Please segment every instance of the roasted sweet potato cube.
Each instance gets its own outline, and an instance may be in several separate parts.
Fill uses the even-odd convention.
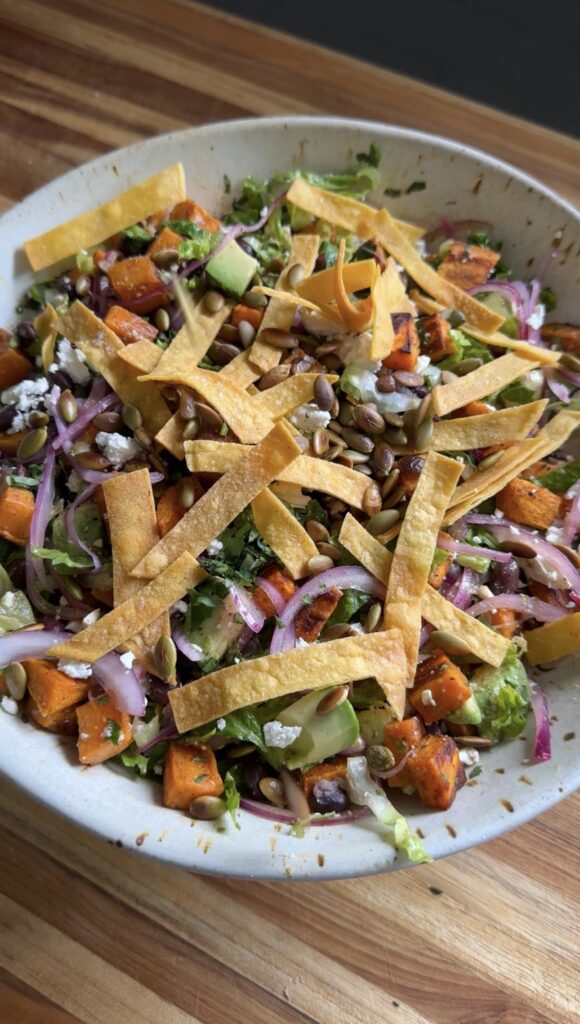
[[[456,744],[450,736],[436,735],[424,736],[418,747],[414,749],[407,764],[412,781],[422,802],[428,807],[440,810],[446,810],[451,806],[458,790],[465,782],[465,773]]]
[[[463,242],[455,241],[448,248],[438,268],[438,273],[448,281],[464,290],[470,289],[484,284],[500,258],[500,254],[488,248],[475,245],[467,245]]]
[[[32,492],[23,488],[8,486],[1,486],[0,491],[0,535],[15,544],[22,546],[26,545],[29,537],[30,527],[35,506],[35,500]]]
[[[541,331],[543,339],[551,345],[558,340],[564,349],[575,354],[580,354],[580,327],[575,325],[551,323],[543,326]]]
[[[201,206],[189,198],[177,204],[171,211],[170,220],[188,220],[204,230],[210,232],[218,232],[221,228],[221,223]]]
[[[250,323],[256,331],[259,329],[263,316],[263,310],[250,307],[243,304],[236,304],[233,309],[231,320],[232,325],[237,326],[243,321]]]
[[[188,509],[183,505],[179,499],[179,485],[173,485],[166,490],[159,500],[156,511],[158,531],[161,537],[165,536],[183,517]],[[191,481],[196,502],[203,493],[203,489],[197,477],[191,476]]]
[[[291,578],[282,570],[275,566],[269,566],[261,575],[265,579],[278,591],[282,599],[286,602],[292,597],[296,590],[296,586]],[[261,587],[257,587],[253,593],[253,600],[268,618],[273,616],[277,613],[269,597]]]
[[[79,734],[77,744],[80,763],[91,765],[100,763],[119,754],[129,746],[133,740],[130,718],[126,713],[119,711],[106,693],[79,706],[76,711]]]
[[[332,586],[328,591],[315,597],[310,605],[304,605],[297,614],[295,620],[295,629],[297,637],[311,643],[317,639],[323,627],[334,611],[342,595],[342,590]]]
[[[419,713],[425,722],[429,724],[446,718],[460,707],[471,695],[467,679],[459,667],[452,662],[442,651],[437,650],[419,665],[416,675],[414,688],[409,695],[409,700],[414,709]]]
[[[411,371],[415,369],[419,353],[419,337],[413,316],[409,313],[392,314],[394,336],[393,347],[390,355],[383,361],[383,365],[395,370]]]
[[[121,260],[112,265],[108,272],[109,279],[114,290],[123,304],[136,313],[146,313],[158,308],[170,300],[158,275],[157,268],[149,256],[137,256]]]
[[[450,335],[450,326],[447,320],[441,314],[437,313],[426,317],[421,322],[421,327],[424,339],[423,348],[424,354],[429,356],[432,362],[437,362],[455,353],[455,347]]]
[[[0,433],[0,452],[3,454],[15,454],[21,441],[26,435],[28,431],[23,429],[12,434]]]
[[[28,691],[43,716],[50,716],[78,703],[86,698],[88,691],[88,680],[71,678],[57,668],[55,662],[42,659],[25,659],[22,663],[27,675],[27,683]]]
[[[493,407],[479,400],[475,400],[468,403],[464,406],[454,411],[453,416],[457,418],[467,417],[487,414],[493,411]]]
[[[178,250],[179,246],[183,239],[181,235],[165,226],[147,249],[147,255],[152,256],[160,252],[166,252],[169,250]]]
[[[127,310],[120,306],[111,306],[104,318],[105,323],[119,338],[126,345],[143,340],[154,342],[158,334],[158,330],[151,324],[140,316]]]
[[[518,477],[509,482],[499,493],[496,498],[496,507],[500,509],[508,519],[526,526],[538,529],[547,529],[559,515],[562,507],[562,497],[528,480]]]
[[[452,553],[447,553],[446,555],[430,572],[428,580],[430,586],[438,590],[442,585],[448,572],[452,562]],[[441,535],[442,536],[450,540],[452,539],[449,534],[445,533],[444,531],[440,531]]]
[[[68,707],[49,715],[43,715],[35,702],[30,695],[25,705],[25,713],[37,726],[48,731],[63,735],[75,735],[78,730],[78,725],[76,712],[77,706]]]
[[[315,765],[302,773],[302,783],[306,797],[309,798],[315,785],[321,781],[332,781],[346,778],[346,757],[337,757],[332,760]]]
[[[418,716],[413,716],[404,720],[390,723],[384,727],[384,744],[392,753],[395,759],[395,765],[399,764],[409,751],[417,747],[425,734],[423,722]],[[390,778],[388,782],[391,788],[405,788],[414,784],[406,765],[400,772]]]
[[[32,369],[32,364],[26,356],[15,348],[11,347],[10,342],[10,334],[3,329],[0,329],[0,391],[9,388],[25,379],[30,373]]]
[[[513,636],[517,627],[518,619],[515,612],[511,609],[504,608],[492,611],[491,616],[491,626],[499,633],[510,640]]]
[[[215,755],[211,749],[204,744],[182,745],[171,741],[166,755],[163,776],[163,801],[166,807],[186,810],[193,800],[201,796],[219,796],[223,791],[223,783],[218,770]]]

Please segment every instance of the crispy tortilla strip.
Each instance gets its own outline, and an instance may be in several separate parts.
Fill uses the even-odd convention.
[[[141,412],[146,430],[151,434],[156,434],[170,417],[170,412],[158,389],[140,381],[135,370],[120,358],[120,354],[127,349],[114,332],[109,329],[98,317],[79,301],[75,301],[71,307],[60,317],[60,330],[85,356],[89,364],[100,373],[125,404],[135,405]]]
[[[37,337],[37,342],[40,346],[42,365],[45,373],[48,373],[50,365],[54,362],[54,354],[59,323],[59,319],[55,309],[49,302],[42,311],[34,320],[34,327]]]
[[[154,381],[185,386],[195,391],[219,413],[230,428],[243,443],[255,443],[263,439],[272,428],[273,421],[266,411],[257,406],[249,394],[237,386],[232,380],[224,379],[220,373],[200,369],[192,364],[186,353],[182,352],[168,371],[163,373],[159,367],[151,373],[139,379],[145,382]]]
[[[94,662],[107,653],[118,648],[154,622],[189,590],[197,585],[207,575],[190,554],[184,551],[176,560],[138,592],[81,632],[67,640],[51,648],[48,653],[50,657]]]
[[[311,185],[303,179],[296,177],[287,194],[287,199],[302,209],[318,218],[343,228],[354,234],[358,234],[363,242],[374,236],[372,231],[361,235],[359,230],[376,214],[377,210],[359,201],[328,192]],[[398,219],[395,224],[411,244],[423,237],[426,230]]]
[[[368,359],[372,361],[381,361],[391,354],[394,338],[394,332],[391,313],[397,311],[393,303],[400,292],[400,282],[394,262],[390,257],[385,272],[376,278],[373,293],[373,310],[372,335],[368,351]]]
[[[514,340],[499,332],[485,333],[472,323],[467,322],[460,325],[460,330],[481,342],[488,345],[512,350],[525,358],[536,360],[540,363],[552,365],[559,361],[561,353],[538,347],[522,340]],[[410,295],[413,301],[421,311],[430,314],[441,312],[448,307],[443,304],[420,294],[417,290],[411,290]]]
[[[534,438],[528,439],[502,453],[497,462],[485,470],[478,470],[456,489],[444,523],[451,525],[486,499],[495,495],[508,483],[531,465],[560,448],[569,438],[580,423],[580,412],[563,410],[544,426]]]
[[[162,353],[161,349],[153,342],[146,339],[142,339],[129,345],[124,346],[122,351],[119,351],[119,355],[122,360],[130,366],[139,371],[140,374],[148,374],[153,372],[159,363]]]
[[[255,379],[280,363],[284,351],[269,344],[263,340],[263,330],[275,328],[290,331],[295,313],[295,296],[291,292],[287,277],[289,269],[296,264],[301,264],[307,276],[311,274],[317,258],[320,239],[318,235],[295,235],[292,240],[292,245],[287,264],[277,280],[277,292],[290,293],[281,297],[274,295],[265,313],[254,341],[248,352],[249,363],[257,372]]]
[[[547,400],[541,400],[524,405],[475,416],[444,420],[435,423],[432,436],[427,446],[429,450],[446,452],[457,451],[463,452],[494,445],[511,443],[525,439],[542,414],[547,404]],[[394,447],[393,451],[399,454],[412,450]]]
[[[191,293],[185,289],[179,280],[175,279],[174,286],[176,294],[185,322],[166,351],[162,353],[158,365],[159,372],[167,372],[176,367],[181,368],[186,360],[196,367],[206,354],[222,326],[230,317],[234,304],[232,300],[225,299],[223,307],[217,312],[208,312],[203,297],[195,305],[191,297]]]
[[[318,554],[318,549],[310,536],[283,502],[267,488],[252,501],[252,512],[256,528],[283,564],[293,579],[299,579],[307,574],[307,561]]]
[[[275,288],[263,286],[254,286],[251,291],[260,294],[265,295],[278,302],[283,303],[294,308],[301,307],[310,310],[331,321],[344,328],[343,320],[335,307],[328,305],[320,305],[302,298],[295,293]],[[252,362],[253,346],[250,350]],[[275,350],[281,353],[280,349]],[[269,348],[274,348],[274,346],[269,346]]]
[[[392,699],[388,697],[397,714],[402,718],[406,669],[404,652],[399,631],[392,630],[363,636],[349,637],[266,656],[216,671],[196,681],[170,692],[170,702],[178,730],[184,732],[246,706],[278,696],[305,690],[312,690],[382,674]]]
[[[159,539],[155,506],[149,471],[144,468],[133,472],[117,474],[104,482],[102,488],[107,510],[109,531],[112,549],[114,602],[116,606],[137,594],[143,587],[143,582],[131,576],[131,571]],[[170,634],[169,614],[166,610],[159,618],[129,640],[125,646],[151,671],[154,667],[151,658],[153,649],[160,636]]]
[[[318,305],[328,304],[334,300],[334,268],[330,267],[306,278],[298,284],[295,290],[301,297]],[[377,264],[374,259],[368,259],[345,264],[343,271],[343,281],[346,288],[349,293],[371,288],[374,280]]]
[[[368,478],[347,467],[310,456],[301,455],[297,460],[277,474],[274,479],[302,487],[308,490],[317,490],[335,497],[361,510],[364,495],[369,485]],[[250,449],[238,444],[207,440],[194,440],[185,443],[186,460],[188,468],[193,472],[225,473],[237,464],[242,455]]]
[[[421,625],[421,610],[439,530],[449,501],[454,490],[462,468],[459,462],[429,451],[415,491],[410,500],[401,529],[393,558],[385,602],[385,629],[396,628],[401,629],[408,663],[408,685],[412,685],[418,656]]]
[[[442,417],[472,401],[481,399],[504,387],[525,373],[541,365],[537,360],[527,359],[515,353],[508,353],[499,358],[484,364],[471,372],[446,385],[436,385],[432,392],[432,406],[436,415]]]
[[[287,415],[299,406],[313,400],[314,386],[318,373],[304,373],[292,376],[263,392],[258,392],[253,399],[254,403],[267,412],[270,417],[275,420]],[[337,375],[329,374],[323,374],[329,383],[333,384],[339,379]]]
[[[226,378],[232,379],[237,383],[239,387],[245,390],[251,386],[261,375],[259,371],[254,369],[250,361],[250,349],[243,351],[238,355],[219,372]]]
[[[139,577],[152,578],[186,550],[196,556],[205,550],[209,543],[219,535],[248,504],[300,455],[301,450],[283,421],[276,424],[268,436],[256,446],[244,451],[243,455],[199,500],[185,515],[176,526],[159,541],[134,569],[133,574]]]
[[[580,610],[530,631],[525,631],[523,635],[528,644],[526,658],[531,665],[545,664],[551,662],[580,651]]]
[[[186,198],[185,174],[182,164],[178,163],[141,182],[107,202],[56,227],[43,234],[25,242],[23,246],[33,271],[41,270],[75,254],[80,250],[94,246],[120,231],[157,212],[165,209]]]
[[[497,667],[502,663],[511,642],[478,620],[457,608],[448,601],[431,586],[427,586],[423,597],[422,616],[437,629],[444,630],[462,638],[469,646],[471,651],[483,661]],[[387,586],[393,555],[355,519],[351,514],[347,512],[340,531],[339,542],[370,572]]]

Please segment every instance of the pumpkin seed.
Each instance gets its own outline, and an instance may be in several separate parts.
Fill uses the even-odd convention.
[[[577,373],[580,372],[580,358],[572,353],[563,353],[560,358],[560,362],[564,367],[573,371]]]
[[[77,601],[82,601],[83,597],[83,592],[79,585],[69,576],[60,575],[53,571],[53,576],[62,592],[66,595]]]
[[[267,304],[267,297],[259,292],[248,291],[243,294],[241,303],[251,308],[260,309],[264,308]]]
[[[333,568],[334,564],[332,559],[327,556],[321,555],[316,555],[307,560],[306,566],[309,575],[313,575],[321,573]]]
[[[187,391],[183,390],[180,392],[178,412],[181,417],[185,420],[189,420],[195,417],[196,413],[196,403],[192,394]]]
[[[108,468],[110,464],[105,456],[93,450],[80,451],[82,452],[75,456],[77,464],[84,469],[102,471]]]
[[[366,525],[367,529],[374,537],[384,533],[397,523],[400,517],[399,511],[395,509],[383,509],[371,517]]]
[[[376,387],[379,392],[387,394],[392,393],[396,390],[396,383],[394,377],[391,373],[385,373],[377,377]]]
[[[491,467],[499,460],[503,453],[503,449],[498,451],[494,452],[487,456],[478,463],[478,470],[480,469],[484,470]]]
[[[256,333],[254,326],[248,321],[242,320],[237,324],[239,339],[244,349],[246,349],[253,343]]]
[[[430,636],[430,641],[434,646],[451,655],[461,655],[470,653],[470,649],[469,645],[459,637],[446,631],[440,630],[434,630]]]
[[[286,768],[281,768],[280,772],[284,793],[288,806],[295,816],[298,822],[305,822],[309,820],[310,816],[310,810],[308,802],[304,792],[292,775]]]
[[[345,400],[340,403],[340,406],[338,416],[339,423],[344,427],[352,426],[354,414],[354,408],[352,404]]]
[[[194,417],[187,422],[184,428],[183,432],[182,437],[184,441],[192,440],[196,437],[199,432],[200,427],[200,423],[198,419]]]
[[[344,443],[340,444],[336,444],[330,447],[323,457],[327,460],[330,461],[336,460],[341,454],[344,449]]]
[[[335,397],[333,389],[331,385],[323,374],[319,374],[316,378],[314,383],[313,392],[314,401],[320,410],[325,411],[330,411],[333,405]]]
[[[4,680],[9,694],[14,700],[18,701],[22,700],[26,692],[27,680],[27,674],[23,665],[16,661],[9,664],[4,671]]]
[[[335,425],[339,414],[340,408],[340,404],[338,399],[335,394],[334,402],[330,410],[331,418],[334,421]]]
[[[379,441],[376,445],[371,458],[371,464],[375,472],[379,476],[385,476],[390,473],[394,463],[394,455],[390,446],[385,441]]]
[[[420,374],[408,371],[394,371],[394,379],[403,386],[410,388],[422,387],[424,384],[424,376]]]
[[[346,443],[343,439],[341,435],[334,429],[329,428],[331,427],[327,427],[327,432],[330,440],[333,444],[337,444],[346,449]],[[334,428],[335,424],[333,424],[333,428]],[[342,426],[340,429],[342,430]]]
[[[379,772],[389,771],[395,765],[395,758],[391,750],[385,746],[372,744],[366,748],[366,757],[369,767],[372,771]]]
[[[364,627],[365,633],[372,633],[377,627],[382,619],[383,609],[381,604],[379,602],[372,604],[368,611],[364,621]]]
[[[537,553],[531,544],[519,540],[510,538],[499,543],[499,548],[503,551],[509,552],[516,557],[527,559],[533,559],[537,557]]]
[[[177,495],[178,499],[181,506],[186,509],[191,508],[195,502],[195,488],[192,479],[189,477],[184,477],[178,482]]]
[[[258,787],[263,797],[270,803],[278,807],[284,807],[286,802],[284,795],[284,789],[281,781],[276,778],[266,776],[259,780]]]
[[[177,655],[176,647],[170,636],[162,635],[157,642],[154,651],[154,663],[160,677],[167,682],[175,675]]]
[[[392,491],[398,482],[400,475],[400,470],[395,467],[389,473],[381,487],[381,493],[384,500]]]
[[[223,422],[222,418],[219,413],[210,406],[198,401],[196,404],[196,415],[204,426],[208,429],[217,432],[221,429]]]
[[[371,404],[362,404],[354,407],[353,421],[356,427],[365,432],[372,434],[381,434],[385,426],[385,421],[378,411]]]
[[[328,541],[329,536],[329,532],[323,524],[315,520],[309,520],[305,522],[305,528],[310,537],[316,542]]]
[[[162,395],[168,403],[169,402],[173,407],[179,401],[180,393],[178,388],[174,386],[170,385],[163,385],[160,390]]]
[[[363,496],[362,506],[367,515],[373,516],[381,510],[382,498],[380,490],[377,484],[372,482],[366,490]]]
[[[342,453],[343,457],[349,460],[350,464],[356,467],[366,464],[371,457],[369,454],[358,452],[352,449],[343,448]]]
[[[135,429],[133,435],[136,442],[142,447],[147,450],[153,448],[153,440],[149,434],[141,427]]]
[[[17,451],[17,457],[22,460],[30,458],[39,452],[46,444],[48,433],[46,426],[36,428],[31,431],[20,441]]]
[[[261,337],[263,341],[279,349],[288,350],[298,348],[298,340],[295,335],[286,330],[279,328],[265,328],[261,333]]]
[[[324,715],[329,713],[340,707],[343,702],[347,699],[349,691],[348,685],[342,685],[334,688],[321,699],[316,708],[316,715]]]
[[[397,447],[406,447],[408,440],[406,430],[387,427],[384,432],[384,439],[391,445]]]
[[[58,410],[61,417],[68,424],[72,423],[76,420],[78,413],[78,405],[76,399],[70,390],[66,389],[60,396],[58,403]],[[34,426],[43,426],[38,423]]]
[[[477,735],[464,735],[462,736],[459,735],[452,737],[457,745],[478,748],[480,749],[492,747],[492,740],[488,738]]]
[[[204,297],[204,308],[211,314],[217,313],[224,308],[225,298],[221,292],[214,290],[208,290]]]
[[[294,289],[304,280],[305,274],[305,267],[300,263],[296,263],[289,268],[286,275],[286,281],[289,288]]]
[[[391,491],[387,497],[383,499],[383,510],[393,510],[406,495],[406,489],[404,485],[400,485]]]
[[[40,427],[46,426],[49,422],[49,418],[48,414],[39,410],[35,410],[30,413],[29,422],[30,426],[35,428]]]
[[[155,325],[160,332],[166,332],[170,327],[171,321],[168,313],[165,309],[161,308],[155,312],[154,321]]]
[[[352,467],[354,471],[359,473],[368,477],[372,477],[372,471],[369,465],[363,464],[355,464],[353,463]]]
[[[218,340],[234,344],[239,342],[240,339],[238,327],[231,324],[223,324],[220,328],[217,336]]]
[[[218,819],[226,813],[227,809],[225,801],[219,797],[206,795],[195,798],[191,803],[189,809],[190,814],[195,820],[209,821]]]
[[[241,350],[240,348],[228,342],[220,341],[217,340],[213,342],[208,351],[209,358],[215,363],[220,366],[228,365],[236,356],[240,354]]]
[[[552,545],[568,558],[577,569],[580,569],[580,554],[572,548],[564,544],[557,543]]]
[[[91,290],[91,278],[87,275],[81,275],[77,280],[75,284],[75,292],[78,297],[83,297],[87,295]]]
[[[342,435],[348,446],[356,451],[364,453],[369,453],[373,451],[374,447],[374,443],[372,439],[366,435],[350,427],[345,427],[343,431]]]
[[[421,421],[414,434],[414,446],[417,451],[424,451],[427,447],[432,438],[434,426],[433,419],[429,417]]]
[[[281,382],[289,377],[291,369],[289,365],[285,364],[285,365],[276,366],[269,370],[263,375],[258,384],[258,389],[261,391],[265,391]]]
[[[318,549],[320,554],[330,558],[334,562],[338,561],[341,557],[341,552],[337,547],[330,543],[323,541],[318,544]]]
[[[148,457],[149,463],[156,471],[161,473],[165,478],[169,474],[166,466],[155,452],[152,451],[148,453]]]
[[[121,416],[124,423],[130,430],[135,431],[142,427],[143,421],[142,415],[139,409],[132,405],[128,404],[123,406],[121,412]]]
[[[332,640],[342,638],[353,635],[353,630],[349,623],[336,623],[324,631],[324,640]]]
[[[458,378],[457,374],[453,373],[454,372],[447,370],[441,371],[441,383],[445,385],[450,384],[457,380]]]
[[[156,265],[157,266],[163,268],[171,267],[171,264],[177,261],[179,257],[178,249],[173,247],[167,247],[167,248],[159,250],[152,254],[151,258]]]
[[[327,431],[323,428],[317,428],[314,433],[312,440],[312,447],[315,455],[320,456],[329,449],[329,437]]]
[[[396,428],[400,428],[404,426],[404,422],[403,418],[400,414],[385,412],[383,415],[383,419],[388,426],[391,426]]]
[[[343,343],[339,340],[334,341],[330,341],[319,345],[316,349],[317,358],[322,358],[328,355],[335,355]]]
[[[464,376],[474,371],[483,365],[483,359],[476,357],[468,358],[463,360],[456,366],[455,371],[459,376]]]

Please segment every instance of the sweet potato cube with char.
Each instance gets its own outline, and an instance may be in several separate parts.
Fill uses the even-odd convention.
[[[310,643],[314,642],[318,637],[322,629],[334,611],[342,595],[342,591],[334,586],[327,591],[315,597],[310,605],[304,605],[297,614],[295,620],[296,637]]]
[[[446,251],[442,261],[438,268],[438,274],[464,291],[484,284],[488,279],[492,270],[500,259],[500,254],[488,248],[475,245],[468,245],[458,241],[453,241]]]
[[[384,726],[384,744],[391,752],[395,759],[395,765],[399,764],[408,753],[419,745],[426,732],[422,721],[417,715],[403,720],[390,723]],[[408,769],[406,765],[401,771],[388,780],[389,786],[393,788],[405,788],[414,784],[413,783]]]
[[[121,260],[112,265],[108,272],[110,283],[122,303],[134,312],[139,313],[147,313],[167,303],[169,298],[158,275],[157,268],[149,256],[137,256]]]
[[[76,715],[77,706],[68,707],[49,715],[43,715],[32,697],[29,697],[25,705],[25,713],[36,725],[47,731],[63,735],[76,735],[78,728],[77,716]]]
[[[177,204],[172,210],[169,220],[186,220],[191,222],[206,231],[211,232],[218,232],[221,228],[221,223],[201,206],[189,198]]]
[[[187,508],[183,505],[179,499],[179,484],[168,487],[159,500],[156,512],[158,530],[161,538],[171,531],[187,512]],[[195,501],[199,500],[204,490],[195,475],[190,477],[195,497]]]
[[[543,340],[547,342],[551,345],[558,340],[565,350],[576,354],[580,354],[580,326],[565,324],[550,323],[543,325],[541,331]]]
[[[430,572],[428,582],[430,586],[438,590],[442,585],[448,572],[452,562],[452,554],[448,552],[442,560]],[[442,530],[440,535],[450,540],[453,538]]]
[[[415,685],[409,696],[410,703],[428,725],[443,719],[454,712],[472,695],[465,675],[442,651],[437,650],[419,665],[415,678]]]
[[[223,791],[223,783],[217,768],[216,758],[211,748],[204,744],[182,745],[171,741],[166,756],[163,777],[163,801],[165,806],[176,809],[187,810],[193,800],[201,796],[219,796]]]
[[[19,445],[28,432],[27,429],[10,434],[0,433],[0,452],[3,454],[7,454],[11,455],[16,453]]]
[[[346,777],[346,757],[338,757],[330,761],[321,763],[313,766],[302,773],[302,783],[306,797],[309,798],[315,785],[319,782],[324,781],[329,781],[344,780]]]
[[[452,415],[456,418],[469,417],[473,416],[484,415],[494,411],[493,407],[479,400],[475,400],[468,403],[464,406],[454,411]]]
[[[250,307],[243,304],[236,304],[233,309],[231,320],[232,325],[237,326],[243,321],[250,323],[253,328],[257,331],[260,327],[263,316],[263,310]]]
[[[88,682],[84,679],[73,679],[58,669],[55,662],[42,659],[25,659],[22,663],[27,675],[27,684],[29,693],[43,716],[53,715],[86,699],[88,691]]]
[[[421,324],[424,340],[423,350],[425,355],[429,356],[432,362],[437,362],[447,357],[455,354],[455,348],[450,333],[450,326],[447,320],[439,313],[435,313],[422,319]]]
[[[6,331],[0,328],[0,391],[11,387],[19,383],[29,376],[32,369],[32,364],[25,355],[10,345],[10,334]]]
[[[451,806],[458,790],[465,782],[465,772],[460,760],[458,748],[450,736],[436,735],[429,735],[424,737],[418,747],[414,749],[407,763],[412,781],[422,802],[428,807],[439,810],[446,810]]]
[[[517,477],[508,483],[499,493],[496,498],[496,507],[500,509],[508,519],[526,526],[538,529],[546,529],[550,527],[555,519],[559,517],[562,507],[562,496],[521,477]]]
[[[104,318],[105,323],[125,345],[128,345],[143,340],[154,342],[158,334],[157,329],[151,324],[140,316],[127,310],[120,306],[111,306]]]
[[[265,579],[277,590],[284,602],[287,602],[294,594],[296,590],[296,586],[291,578],[282,570],[275,566],[270,566],[260,575]],[[261,587],[257,587],[253,593],[253,600],[265,615],[269,618],[275,615],[276,611],[268,594]]]
[[[0,490],[0,536],[20,546],[26,545],[29,537],[31,521],[34,512],[35,502],[33,493],[27,489],[8,486],[2,486]]]
[[[414,371],[419,354],[419,337],[413,316],[409,313],[397,313],[392,315],[392,321],[394,333],[393,347],[390,355],[382,363],[393,370]]]
[[[133,740],[130,718],[126,713],[119,711],[108,695],[104,694],[79,706],[76,711],[79,731],[77,746],[80,762],[89,765],[97,764],[117,755],[127,748]]]
[[[492,611],[491,618],[491,626],[499,633],[507,639],[511,639],[515,632],[518,621],[516,614],[512,609],[505,608]]]
[[[178,250],[179,246],[183,239],[181,235],[165,226],[147,249],[147,254],[152,257],[154,255],[161,252],[166,252],[170,250]]]

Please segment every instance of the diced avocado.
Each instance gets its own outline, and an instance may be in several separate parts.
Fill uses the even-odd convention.
[[[513,338],[518,338],[518,321],[515,315],[513,305],[509,299],[501,293],[497,292],[489,292],[479,299],[486,307],[504,318],[504,322],[501,327],[501,332]],[[481,293],[485,293],[485,284],[481,286]]]
[[[229,648],[238,638],[243,630],[244,625],[238,621],[235,607],[229,595],[228,595],[221,606],[215,608],[191,634],[189,638],[192,643],[196,644],[202,649],[205,658],[220,660]]]
[[[292,745],[283,752],[287,768],[294,769],[324,760],[351,746],[359,737],[359,724],[353,708],[348,699],[328,714],[316,715],[316,708],[325,695],[333,688],[317,690],[307,694],[278,715],[278,720],[285,725],[300,725],[303,731]]]
[[[368,745],[384,745],[384,727],[394,721],[394,714],[391,708],[385,708],[383,709],[372,709],[360,711],[358,715],[361,736]]]
[[[475,698],[472,694],[453,714],[448,715],[448,720],[455,724],[478,725],[482,719],[481,711]]]
[[[206,266],[206,273],[210,281],[227,293],[239,299],[247,289],[257,267],[257,260],[245,252],[240,247],[235,240],[231,240],[217,255],[210,259]]]

